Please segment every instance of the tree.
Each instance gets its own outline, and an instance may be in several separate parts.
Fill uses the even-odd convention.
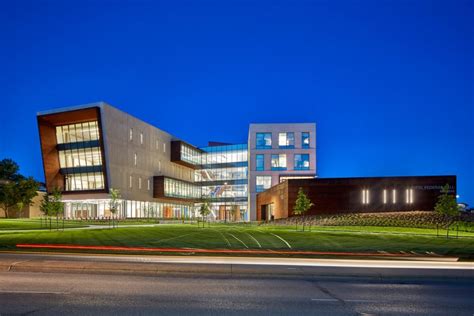
[[[112,214],[112,224],[113,228],[115,228],[115,224],[114,219],[116,213],[117,213],[119,205],[119,199],[121,198],[120,191],[117,189],[115,189],[111,188],[109,193],[110,201],[110,211]]]
[[[18,180],[19,177],[23,177],[17,172],[19,171],[19,167],[17,163],[10,159],[7,158],[0,161],[0,180],[10,181],[14,181]]]
[[[33,199],[37,194],[37,190],[39,189],[39,185],[37,181],[30,177],[26,178],[20,175],[12,175],[17,178],[14,180],[2,178],[0,184],[0,207],[4,210],[6,218],[10,218],[12,210],[18,208],[18,206],[22,206],[31,205]]]
[[[56,218],[56,222],[57,226],[56,225],[57,231],[59,228],[59,215],[62,215],[64,218],[64,205],[62,201],[62,195],[61,190],[57,187],[56,187],[53,189],[51,202],[52,206],[52,215],[57,217]]]
[[[211,213],[210,206],[208,201],[204,201],[201,205],[199,212],[202,217],[203,223],[203,228],[204,226],[205,218]]]
[[[62,201],[62,195],[61,190],[57,187],[55,187],[51,194],[47,194],[43,199],[41,203],[40,208],[44,215],[48,217],[50,225],[50,231],[51,229],[51,217],[56,217],[56,229],[59,230],[59,215],[64,215],[64,205]]]
[[[449,228],[452,222],[455,218],[459,216],[460,212],[455,196],[449,193],[449,186],[447,183],[441,190],[441,195],[438,196],[438,200],[435,206],[435,212],[441,215],[448,217],[449,221],[447,227],[447,239],[449,236]]]
[[[311,201],[306,195],[301,187],[300,187],[298,191],[297,198],[295,204],[293,208],[293,213],[296,215],[304,216],[307,211],[314,205]],[[303,219],[303,232],[305,226],[304,217]],[[296,225],[296,230],[297,228],[297,223]]]

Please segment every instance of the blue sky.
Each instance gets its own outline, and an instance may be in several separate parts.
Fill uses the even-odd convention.
[[[208,1],[4,1],[0,13],[0,101],[1,115],[0,158],[11,157],[21,165],[22,172],[42,180],[43,176],[35,114],[42,110],[103,100],[198,146],[204,145],[210,140],[229,142],[246,142],[249,122],[317,122],[317,168],[320,177],[457,174],[460,199],[474,205],[474,77],[474,1]]]

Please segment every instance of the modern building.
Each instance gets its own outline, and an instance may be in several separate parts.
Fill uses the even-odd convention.
[[[119,216],[132,218],[149,217],[190,218],[197,216],[200,205],[206,199],[212,206],[212,217],[217,220],[256,220],[255,198],[257,193],[288,178],[301,177],[314,177],[316,173],[315,140],[315,124],[251,124],[248,144],[228,144],[211,142],[205,147],[197,147],[119,110],[103,102],[41,112],[37,115],[45,177],[46,188],[49,193],[56,187],[61,189],[66,207],[65,216],[70,218],[85,217],[110,217],[109,189],[114,188],[121,192]]]
[[[298,188],[303,187],[314,201],[315,205],[310,212],[398,211],[418,209],[433,209],[440,187],[448,183],[456,191],[456,180],[455,176],[437,177],[359,178],[323,179],[317,178],[316,141],[316,125],[312,123],[280,124],[250,124],[247,144],[232,144],[210,142],[206,147],[198,147],[127,114],[103,102],[89,104],[40,112],[37,117],[45,177],[46,188],[49,193],[56,187],[62,191],[65,204],[65,216],[69,218],[88,217],[107,217],[111,216],[109,193],[111,188],[118,189],[122,195],[118,215],[124,218],[156,217],[161,218],[195,218],[203,201],[210,201],[212,219],[224,221],[256,220],[292,216],[292,209]]]
[[[433,211],[442,187],[449,184],[450,194],[456,197],[456,176],[407,176],[405,177],[379,177],[357,178],[327,178],[305,179],[291,179],[281,183],[257,195],[257,220],[264,220],[284,218],[293,216],[293,209],[300,187],[314,204],[307,214],[310,215],[365,212],[377,212],[410,211],[416,210],[425,211]]]

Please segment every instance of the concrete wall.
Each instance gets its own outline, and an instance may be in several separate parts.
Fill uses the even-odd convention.
[[[294,124],[251,124],[249,130],[249,136],[248,140],[249,148],[249,199],[250,219],[255,221],[257,217],[256,208],[256,175],[268,175],[272,177],[272,187],[280,182],[280,176],[315,176],[317,172],[316,165],[316,123],[296,123]],[[280,132],[294,132],[295,136],[295,149],[280,149],[278,143],[278,137]],[[287,170],[283,171],[271,171],[271,154],[287,154]],[[272,132],[272,149],[256,149],[256,134],[262,132]],[[294,154],[310,154],[310,170],[294,170]],[[265,171],[256,171],[255,158],[257,154],[265,154]],[[301,132],[310,132],[310,149],[302,149]]]
[[[163,175],[188,181],[194,181],[194,171],[189,168],[170,162],[170,141],[176,139],[171,135],[157,128],[104,103],[102,107],[102,121],[104,133],[106,164],[109,187],[119,189],[123,199],[143,201],[156,201],[153,197],[153,176]],[[132,129],[133,136],[130,141],[130,129]],[[132,179],[132,185],[130,188],[130,175]],[[137,157],[137,163],[135,164],[135,153]],[[141,178],[141,189],[138,185]],[[143,134],[143,143],[140,139]],[[150,181],[150,186],[148,189],[148,181]]]

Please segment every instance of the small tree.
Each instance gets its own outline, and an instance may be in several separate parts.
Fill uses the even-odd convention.
[[[460,213],[459,207],[457,204],[456,199],[453,194],[449,194],[449,186],[447,183],[441,190],[441,194],[438,198],[438,202],[435,206],[435,212],[448,218],[447,233],[447,238],[449,238],[449,229],[451,224],[454,219],[458,217]]]
[[[109,193],[110,201],[110,211],[112,215],[112,225],[114,229],[115,227],[115,220],[114,222],[115,214],[117,213],[119,205],[119,199],[121,198],[120,191],[117,189],[115,189],[111,188]]]
[[[304,217],[305,213],[314,205],[311,201],[306,195],[301,187],[300,187],[298,191],[297,198],[295,204],[293,208],[293,214],[303,216],[303,232],[305,227]],[[297,222],[296,224],[296,230],[297,228]]]
[[[203,222],[203,226],[204,228],[205,218],[211,213],[210,206],[208,201],[204,201],[201,205],[199,212],[202,218]]]
[[[56,187],[51,194],[44,196],[44,197],[41,203],[40,208],[44,215],[46,215],[49,220],[50,226],[50,231],[52,227],[51,224],[51,217],[56,216],[57,231],[59,228],[59,215],[62,215],[64,218],[64,205],[62,201],[62,195],[60,189]]]

